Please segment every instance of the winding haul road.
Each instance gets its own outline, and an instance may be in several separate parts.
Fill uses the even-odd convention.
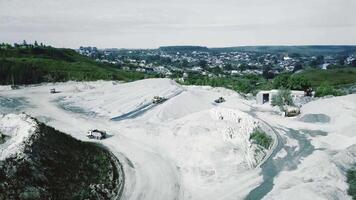
[[[177,199],[181,196],[179,176],[176,166],[172,165],[171,161],[163,157],[148,146],[130,139],[119,133],[118,122],[103,119],[93,118],[71,113],[61,109],[53,102],[45,98],[31,94],[31,95],[24,95],[35,108],[35,109],[28,108],[27,112],[32,115],[37,116],[46,116],[52,119],[48,124],[81,140],[88,141],[85,134],[88,129],[95,128],[106,130],[111,134],[108,139],[101,141],[113,154],[117,156],[123,166],[125,174],[125,184],[122,199],[130,200],[149,199],[163,200],[172,199]]]
[[[356,161],[356,138],[352,127],[356,127],[356,95],[322,99],[311,102],[302,107],[303,116],[299,118],[285,118],[278,115],[268,106],[260,106],[242,98],[234,92],[220,88],[200,87],[182,87],[167,79],[153,79],[119,85],[108,82],[76,83],[72,82],[54,85],[64,91],[57,94],[48,94],[52,84],[25,87],[19,90],[6,90],[0,88],[0,112],[25,112],[53,127],[83,141],[90,141],[85,136],[88,129],[105,129],[109,134],[108,138],[99,142],[106,146],[121,162],[125,175],[125,184],[121,199],[130,200],[144,199],[149,200],[196,199],[200,200],[273,199],[296,199],[300,193],[305,194],[302,199],[327,199],[332,196],[336,199],[350,199],[347,193],[348,186],[345,180],[345,169],[349,169]],[[226,129],[243,135],[236,134],[237,138],[242,139],[249,124],[241,128],[233,121],[224,120],[230,114],[240,117],[246,112],[263,122],[276,141],[273,147],[259,166],[253,169],[245,168],[252,161],[247,143],[234,143],[225,138]],[[154,95],[173,96],[167,102],[157,105],[145,104]],[[227,101],[220,105],[212,105],[213,100],[220,96],[226,97]],[[69,107],[65,108],[61,103],[74,102],[73,106],[79,105],[78,109]],[[215,117],[216,112],[226,112],[223,121]],[[115,120],[110,120],[111,114],[126,112]]]
[[[71,135],[76,138],[85,141],[89,140],[84,136],[88,129],[96,128],[106,130],[110,134],[107,139],[100,142],[107,146],[112,153],[117,156],[123,166],[125,177],[125,185],[121,199],[128,200],[137,200],[141,199],[150,200],[164,200],[189,199],[184,192],[181,180],[181,175],[178,168],[170,158],[152,148],[152,147],[126,136],[122,131],[129,132],[130,127],[125,127],[125,122],[136,118],[144,114],[159,105],[148,104],[111,120],[94,116],[87,116],[62,109],[58,106],[58,102],[53,101],[53,97],[49,96],[41,90],[37,91],[26,90],[21,93],[21,97],[25,98],[31,106],[28,107],[24,110],[32,116],[45,116],[48,120],[47,124]],[[268,153],[268,158],[262,162],[268,162],[276,152]],[[177,93],[169,98],[177,97],[182,93]],[[248,197],[252,196],[256,196],[253,190]],[[278,150],[276,144],[272,149]],[[228,195],[226,199],[232,198]],[[225,199],[222,195],[220,199]],[[262,197],[261,195],[257,194],[257,196]],[[279,138],[275,135],[274,138]],[[269,126],[267,122],[264,123]]]

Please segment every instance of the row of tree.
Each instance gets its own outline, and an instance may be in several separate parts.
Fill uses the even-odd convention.
[[[60,49],[38,44],[28,45],[24,42],[25,47],[15,45],[10,48],[0,48],[0,84],[32,84],[44,82],[56,82],[72,80],[82,81],[103,80],[122,80],[127,81],[141,79],[145,77],[144,73],[120,70],[111,64],[107,64],[99,63],[87,57],[81,55],[71,49]],[[7,44],[2,45],[7,46]]]

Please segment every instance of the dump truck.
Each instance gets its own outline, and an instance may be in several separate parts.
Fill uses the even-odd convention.
[[[154,96],[152,100],[153,105],[154,104],[158,104],[163,102],[167,100],[166,98],[158,96]]]
[[[296,116],[300,114],[300,109],[299,107],[291,106],[285,106],[284,109],[284,116],[287,117],[292,117]]]
[[[92,129],[94,130],[90,130],[88,131],[86,136],[90,139],[95,139],[100,140],[105,139],[107,135],[105,131],[98,130],[96,129]]]
[[[217,103],[221,103],[225,102],[225,99],[222,97],[220,97],[213,102]]]

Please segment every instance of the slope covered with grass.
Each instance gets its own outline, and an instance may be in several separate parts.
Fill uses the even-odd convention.
[[[106,80],[118,80],[129,81],[143,79],[144,75],[143,73],[124,71],[113,65],[104,63],[99,63],[87,57],[81,55],[71,49],[61,49],[44,46],[37,46],[29,45],[16,47],[9,46],[0,48],[0,84],[32,84],[44,82],[56,82],[72,80],[81,81]]]
[[[320,84],[326,83],[333,86],[337,86],[356,83],[356,68],[337,68],[333,69],[324,70],[318,69],[310,69],[294,75],[292,76],[302,76],[309,80],[310,81],[312,86],[315,87],[322,85]]]
[[[0,199],[8,200],[23,199],[51,199],[56,200],[69,199],[117,199],[121,195],[124,183],[124,175],[120,163],[110,152],[98,145],[79,141],[42,123],[38,123],[36,131],[27,139],[22,143],[23,149],[15,155],[8,157],[4,160],[0,160]]]

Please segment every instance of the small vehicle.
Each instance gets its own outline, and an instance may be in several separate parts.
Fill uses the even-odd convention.
[[[51,88],[53,89],[50,89],[50,93],[53,94],[57,93],[56,92],[55,88]]]
[[[300,114],[300,108],[293,106],[285,106],[284,109],[284,113],[283,113],[285,117],[292,117],[296,116]]]
[[[220,97],[213,102],[217,103],[221,103],[225,102],[225,99],[222,97]]]
[[[99,130],[95,129],[91,130],[89,130],[86,136],[90,139],[94,139],[101,140],[106,138],[107,136],[106,132],[104,131]]]
[[[154,104],[158,104],[163,102],[167,100],[166,98],[158,96],[154,96],[152,100],[153,105]]]

